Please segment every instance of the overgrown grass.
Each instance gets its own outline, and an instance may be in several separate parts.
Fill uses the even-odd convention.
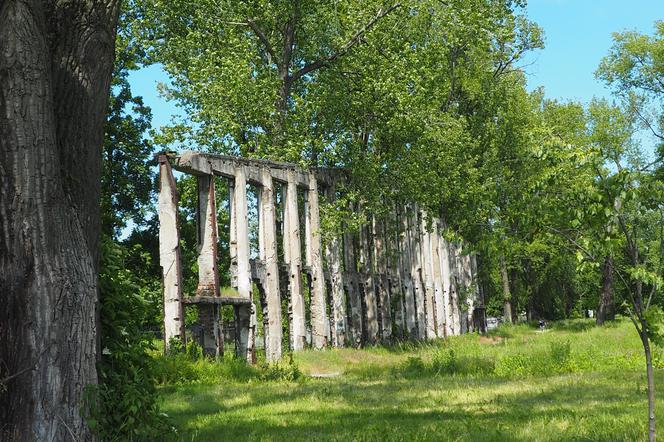
[[[294,363],[281,364],[281,370],[296,370],[308,375],[329,375],[337,377],[323,379],[277,373],[267,382],[269,367],[253,368],[232,360],[215,363],[204,361],[164,362],[163,371],[184,366],[198,374],[183,373],[176,379],[165,373],[162,378],[164,409],[179,427],[181,440],[508,440],[642,440],[646,434],[647,413],[645,371],[639,341],[629,321],[621,321],[613,326],[596,328],[587,320],[553,324],[553,329],[541,332],[524,325],[505,327],[485,337],[470,335],[423,343],[404,343],[390,347],[310,351],[294,354]],[[663,380],[661,351],[657,351],[656,377],[660,385]]]

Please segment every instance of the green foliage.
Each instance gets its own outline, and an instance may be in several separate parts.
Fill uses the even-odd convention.
[[[145,301],[139,294],[138,282],[124,263],[126,251],[107,237],[102,240],[102,254],[100,278],[101,318],[101,360],[98,366],[99,384],[89,389],[87,398],[91,409],[88,424],[101,440],[154,440],[174,431],[159,407],[158,396],[154,382],[155,375],[149,353],[152,349],[150,336],[142,334],[141,326],[148,309]]]
[[[286,362],[279,362],[279,361],[272,363],[263,362],[258,367],[260,374],[260,379],[266,381],[285,381],[290,382],[298,380],[302,375],[302,374],[298,366],[294,361],[292,353],[288,353],[288,358]]]
[[[184,352],[172,352],[167,355],[153,355],[153,368],[157,384],[165,385],[213,384],[231,382],[257,382],[262,381],[291,382],[300,379],[302,374],[291,355],[287,360],[273,363],[262,362],[256,366],[252,366],[234,356],[228,355],[218,360],[214,360],[203,356],[201,347],[193,342],[188,343]]]
[[[153,149],[151,142],[146,138],[146,132],[150,129],[152,117],[151,109],[143,103],[142,97],[133,95],[128,79],[129,70],[136,70],[144,55],[132,36],[135,20],[134,11],[129,9],[129,0],[124,0],[122,4],[122,9],[116,41],[116,54],[102,155],[102,184],[101,207],[103,230],[106,234],[116,236],[132,221],[137,225],[144,224],[147,215],[151,210],[150,205],[153,192],[154,169],[151,164]]]

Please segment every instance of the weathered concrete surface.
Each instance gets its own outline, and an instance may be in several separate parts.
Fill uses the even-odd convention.
[[[352,345],[358,347],[362,345],[362,327],[363,323],[362,316],[362,301],[360,296],[359,281],[359,274],[357,271],[357,264],[355,252],[355,247],[354,234],[350,232],[345,232],[343,236],[344,238],[344,282],[347,295],[350,312],[350,324],[349,337]]]
[[[405,317],[406,333],[406,337],[413,339],[418,338],[418,329],[413,276],[413,266],[412,259],[411,234],[409,226],[409,218],[405,206],[399,213],[399,219],[401,228],[400,233],[399,253],[400,259],[400,269]]]
[[[232,223],[235,228],[235,245],[237,277],[236,286],[240,296],[247,299],[252,299],[252,281],[249,257],[248,215],[247,210],[246,179],[243,167],[239,166],[235,171],[233,206],[234,210],[231,214]],[[240,305],[235,307],[236,315],[237,354],[252,364],[255,360],[255,350],[254,346],[256,321],[254,305],[252,301],[249,305]]]
[[[346,317],[347,313],[346,302],[344,290],[342,263],[342,255],[341,251],[342,243],[341,238],[334,236],[325,241],[325,254],[328,273],[330,280],[332,319],[331,329],[332,343],[333,347],[341,347],[346,345],[347,340],[348,326]],[[327,200],[332,203],[336,200],[334,186],[330,186],[326,192]]]
[[[376,291],[370,245],[370,226],[365,225],[360,228],[360,237],[359,258],[360,270],[363,286],[364,305],[366,310],[366,335],[367,343],[374,344],[378,342],[380,333],[378,319],[378,310],[376,296]]]
[[[198,286],[196,292],[196,296],[219,296],[219,281],[217,263],[217,230],[214,177],[210,175],[202,175],[197,177],[198,193],[197,230],[198,250]],[[198,304],[199,321],[204,329],[202,346],[204,353],[211,356],[218,357],[223,354],[223,336],[221,328],[218,305],[212,304]]]
[[[184,315],[182,303],[182,274],[179,238],[179,229],[177,213],[178,196],[175,182],[170,165],[166,156],[162,155],[159,159],[160,179],[160,189],[158,201],[160,263],[162,268],[164,317],[164,334],[165,350],[168,351],[172,339],[177,338],[184,342],[185,337],[184,326]]]
[[[385,242],[385,223],[376,219],[376,217],[372,217],[372,221],[371,226],[373,238],[373,244],[374,264],[373,271],[376,275],[376,289],[378,297],[380,335],[383,340],[390,340],[392,333],[392,325],[391,304],[389,286],[389,281],[387,259],[387,254]]]
[[[305,229],[306,235],[306,264],[311,270],[311,283],[310,312],[313,348],[318,349],[324,348],[328,344],[329,326],[326,306],[325,283],[321,250],[320,222],[318,188],[314,172],[309,173],[309,184],[306,195],[306,210],[305,215],[306,225]]]
[[[305,304],[302,289],[302,268],[299,215],[298,208],[298,198],[296,174],[293,170],[287,170],[287,184],[284,209],[284,241],[285,259],[289,267],[290,320],[290,332],[291,348],[295,351],[304,350],[306,343]]]
[[[436,329],[435,306],[435,286],[433,274],[433,257],[431,245],[431,234],[428,229],[426,221],[426,214],[422,213],[420,224],[420,236],[421,252],[422,276],[424,288],[424,308],[426,316],[426,339],[433,339],[437,337]]]
[[[268,169],[264,168],[261,174],[260,206],[259,211],[259,233],[260,257],[265,266],[264,290],[267,307],[266,311],[265,344],[266,360],[271,361],[280,360],[282,353],[282,332],[281,317],[282,319],[279,279],[275,211],[274,188],[272,178]]]

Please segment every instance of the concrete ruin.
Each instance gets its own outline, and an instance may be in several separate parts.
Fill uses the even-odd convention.
[[[164,335],[166,350],[174,338],[185,341],[184,311],[186,306],[196,306],[201,330],[196,337],[206,354],[219,357],[224,351],[223,326],[220,316],[222,305],[233,305],[236,354],[251,363],[256,362],[257,305],[262,308],[263,323],[262,334],[266,360],[280,360],[286,344],[291,351],[313,348],[371,345],[396,339],[435,339],[485,328],[484,309],[477,279],[476,256],[463,253],[463,244],[449,242],[441,235],[444,221],[428,216],[412,204],[396,208],[387,219],[371,218],[360,230],[322,241],[320,231],[319,197],[333,202],[346,175],[335,170],[305,170],[293,164],[188,151],[174,157],[159,154],[160,182],[159,205],[160,264],[163,270]],[[196,216],[198,231],[198,286],[195,293],[183,294],[177,192],[172,169],[198,177],[198,201]],[[220,296],[217,244],[218,240],[217,211],[215,204],[215,176],[228,179],[230,216],[230,257],[231,283],[238,296]],[[258,254],[252,259],[250,252],[247,184],[255,186],[258,211]],[[282,210],[277,212],[277,194],[279,190]],[[282,311],[282,299],[287,301],[288,312]],[[282,326],[282,318],[286,313],[288,327]]]

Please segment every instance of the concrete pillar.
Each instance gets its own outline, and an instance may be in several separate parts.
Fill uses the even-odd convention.
[[[418,331],[414,287],[414,283],[412,270],[413,266],[412,260],[409,221],[407,207],[402,207],[399,213],[400,223],[400,242],[399,247],[401,280],[402,282],[402,291],[404,298],[404,306],[406,330],[407,337],[412,339],[418,337]]]
[[[422,277],[422,265],[421,258],[422,254],[421,250],[419,216],[417,207],[412,207],[409,214],[409,234],[411,253],[411,276],[413,283],[416,307],[417,335],[418,339],[426,339],[426,321],[425,290]]]
[[[454,325],[454,317],[453,286],[452,273],[453,267],[452,258],[448,241],[441,235],[439,238],[439,254],[441,262],[441,278],[443,289],[443,301],[445,316],[445,336],[451,336],[455,334]]]
[[[349,337],[352,345],[358,347],[362,345],[362,310],[357,269],[357,264],[355,256],[354,234],[350,232],[345,232],[343,236],[344,248],[344,265],[346,277],[345,281],[349,304],[350,312],[350,318]]]
[[[377,220],[376,217],[372,217],[372,228],[374,251],[374,271],[376,275],[376,285],[378,296],[378,300],[380,315],[380,332],[382,339],[387,340],[391,339],[392,329],[391,304],[390,296],[386,246],[385,241],[385,224],[383,220]]]
[[[472,315],[475,308],[476,296],[476,289],[472,265],[472,258],[470,253],[464,253],[462,257],[464,277],[465,299],[465,310],[464,315],[466,319],[466,332],[474,332]]]
[[[423,212],[421,213],[420,228],[421,259],[422,269],[422,276],[424,288],[426,323],[426,339],[433,339],[437,337],[436,329],[435,306],[435,292],[433,272],[433,260],[431,244],[431,234],[427,225],[426,214]]]
[[[366,332],[368,343],[373,344],[377,343],[380,331],[378,321],[378,308],[376,298],[376,290],[374,278],[374,267],[372,262],[370,232],[371,226],[364,224],[360,230],[360,244],[359,248],[360,268],[360,272],[363,284],[364,298],[364,302],[366,310]]]
[[[293,170],[289,170],[284,209],[284,253],[286,262],[289,267],[289,289],[291,313],[290,322],[290,333],[291,347],[295,352],[304,349],[306,344],[305,303],[302,291],[301,274],[301,251],[298,204],[297,184]]]
[[[448,243],[449,252],[450,274],[451,281],[450,286],[450,304],[451,330],[453,335],[457,335],[461,334],[462,328],[459,299],[460,297],[461,279],[459,253],[458,248],[455,242]]]
[[[252,300],[249,305],[240,305],[235,307],[236,319],[236,349],[238,357],[245,359],[249,363],[255,363],[255,350],[254,346],[256,322],[255,315],[255,309],[252,298],[252,284],[249,257],[248,216],[246,188],[246,177],[244,168],[241,166],[236,168],[235,173],[233,208],[231,215],[231,225],[235,227],[235,233],[231,235],[231,239],[235,239],[236,267],[236,288],[241,297]]]
[[[305,227],[306,262],[311,270],[310,307],[310,312],[313,348],[318,349],[324,348],[328,344],[329,328],[325,295],[326,295],[321,248],[319,202],[317,182],[314,173],[309,171],[309,186],[306,196]]]
[[[442,261],[440,245],[441,240],[439,232],[439,220],[435,219],[432,226],[432,231],[430,235],[432,256],[432,266],[434,286],[434,312],[436,323],[436,335],[440,338],[445,337],[445,312],[444,287],[442,275]]]
[[[267,361],[278,361],[282,355],[282,344],[281,305],[279,280],[275,210],[274,187],[269,169],[265,168],[261,170],[261,181],[259,215],[259,240],[260,258],[265,266],[265,279],[264,283],[265,301],[267,308],[265,322],[265,352]]]
[[[347,312],[344,288],[341,249],[342,242],[340,238],[335,235],[325,241],[325,253],[327,268],[331,284],[332,312],[332,322],[331,327],[332,345],[335,347],[341,347],[346,344],[347,336],[347,322],[346,318]],[[326,191],[328,202],[334,202],[336,198],[334,187],[330,187]]]
[[[389,280],[390,297],[393,309],[394,332],[398,338],[404,338],[406,334],[403,287],[401,276],[401,272],[400,233],[400,225],[398,217],[398,211],[396,205],[391,212],[386,231],[388,250],[387,254],[388,258]]]
[[[197,219],[198,265],[198,286],[196,292],[196,296],[219,296],[219,282],[217,264],[217,230],[214,175],[206,175],[197,177],[198,195]],[[219,304],[198,304],[199,319],[204,331],[201,345],[205,354],[211,356],[218,357],[223,354],[223,336],[221,328],[219,313]]]
[[[169,350],[171,340],[175,338],[180,340],[184,344],[185,340],[184,315],[182,301],[182,271],[180,254],[178,212],[177,208],[178,198],[176,186],[171,167],[165,155],[159,155],[160,187],[158,201],[159,235],[160,264],[163,278],[164,333],[165,351]]]

